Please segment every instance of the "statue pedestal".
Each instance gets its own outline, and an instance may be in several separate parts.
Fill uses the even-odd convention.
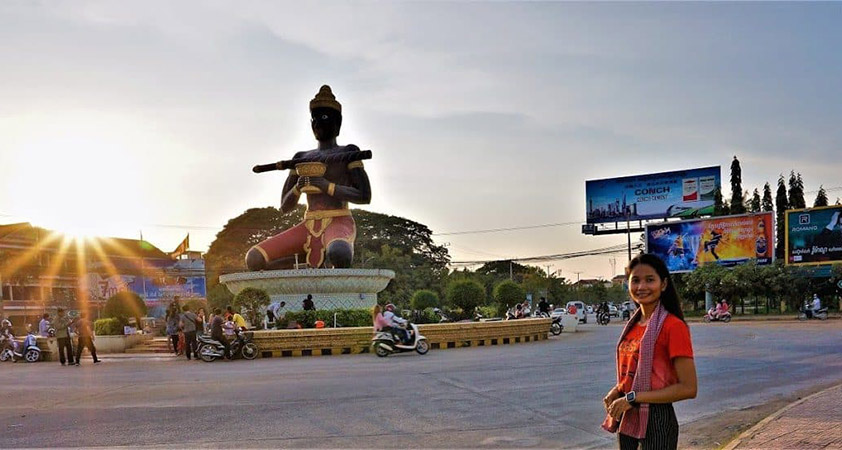
[[[306,269],[302,270],[282,270],[234,273],[220,276],[220,281],[235,295],[247,287],[263,290],[270,296],[273,302],[286,301],[285,309],[289,311],[297,311],[302,309],[302,301],[308,294],[312,295],[315,306],[318,310],[371,308],[377,303],[377,294],[386,288],[389,282],[395,275],[394,271],[383,269]]]

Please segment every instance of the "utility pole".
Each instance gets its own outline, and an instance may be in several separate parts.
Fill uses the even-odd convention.
[[[611,258],[610,260],[609,258],[609,263],[612,268],[612,280],[615,275],[616,277],[616,258]]]
[[[510,259],[510,281],[513,281],[513,259]]]
[[[580,271],[575,271],[573,272],[577,275],[576,290],[577,296],[577,300],[581,300],[579,295],[580,289],[579,283],[580,279],[580,274],[584,272]]]

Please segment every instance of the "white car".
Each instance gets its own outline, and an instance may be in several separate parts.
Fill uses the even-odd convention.
[[[552,311],[550,316],[552,319],[556,319],[556,318],[567,314],[567,310],[564,308],[557,308]]]
[[[566,306],[568,309],[572,306],[576,306],[576,315],[578,319],[581,323],[587,324],[587,315],[586,311],[587,311],[585,304],[581,301],[569,301]]]
[[[587,313],[589,314],[593,314],[594,312],[593,306],[589,305],[585,308],[587,308]]]
[[[610,305],[608,305],[609,311],[609,315],[613,317],[619,317],[619,311],[617,307],[612,304]]]

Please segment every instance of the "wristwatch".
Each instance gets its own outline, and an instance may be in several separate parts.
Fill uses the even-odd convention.
[[[630,405],[635,405],[636,395],[635,391],[631,391],[624,395],[626,400]]]

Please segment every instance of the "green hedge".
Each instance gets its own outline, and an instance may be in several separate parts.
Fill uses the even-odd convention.
[[[103,319],[99,319],[94,322],[95,335],[123,335],[124,330],[123,328],[125,323],[121,320],[116,318],[107,318]]]
[[[321,320],[325,322],[325,327],[333,327],[335,313],[338,325],[342,327],[350,327],[373,326],[372,309],[337,309],[335,310],[299,311],[291,312],[286,312],[284,318],[276,324],[276,328],[281,329],[286,329],[290,321],[295,321],[304,328],[314,328],[316,320]]]

